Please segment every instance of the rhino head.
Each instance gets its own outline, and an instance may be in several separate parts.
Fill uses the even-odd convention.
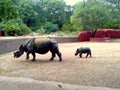
[[[79,49],[77,49],[75,53],[75,56],[77,56],[79,52]]]
[[[13,51],[14,57],[14,58],[18,58],[19,57],[24,53],[24,49],[23,45],[21,45],[18,50],[17,49],[14,53]]]

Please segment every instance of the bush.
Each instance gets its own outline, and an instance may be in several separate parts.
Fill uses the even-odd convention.
[[[30,33],[31,32],[33,31],[28,27],[27,28],[26,24],[21,23],[20,26],[20,30],[21,28],[22,35],[26,35]]]
[[[23,23],[21,19],[15,19],[17,20],[12,20],[4,21],[0,23],[0,27],[5,33],[5,35],[10,36],[17,36],[29,34],[32,30]]]
[[[57,32],[55,31],[59,30],[58,25],[56,24],[52,24],[51,22],[47,22],[43,27],[43,30],[44,28],[46,33]]]
[[[20,34],[21,35],[20,29],[19,26],[9,23],[8,23],[6,24],[5,24],[3,29],[5,33],[5,35],[10,36],[15,36],[16,34]]]
[[[62,29],[65,33],[67,31],[68,32],[72,32],[76,31],[72,24],[71,23],[67,23],[63,25]]]

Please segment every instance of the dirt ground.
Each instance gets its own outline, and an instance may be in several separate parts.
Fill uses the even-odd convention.
[[[25,77],[31,78],[39,80],[48,81],[54,81],[61,82],[65,83],[72,84],[87,86],[99,86],[103,87],[120,88],[120,42],[78,42],[76,43],[61,43],[59,44],[59,48],[62,54],[63,60],[64,61],[60,62],[59,61],[57,56],[53,62],[49,61],[50,56],[51,58],[51,54],[50,52],[44,55],[37,54],[37,61],[35,62],[31,62],[30,60],[26,61],[25,59],[26,55],[24,52],[24,55],[19,58],[15,59],[13,57],[13,53],[3,54],[5,55],[0,55],[0,75],[6,76]],[[85,58],[85,55],[83,55],[83,58],[79,58],[79,56],[74,56],[74,54],[77,48],[79,48],[80,47],[90,47],[92,51],[92,58]]]

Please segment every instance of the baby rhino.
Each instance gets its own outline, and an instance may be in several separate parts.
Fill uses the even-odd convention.
[[[88,47],[80,47],[82,48],[78,48],[76,51],[75,55],[76,57],[79,53],[80,58],[82,58],[82,54],[87,54],[86,57],[87,58],[89,54],[91,58],[91,49]]]

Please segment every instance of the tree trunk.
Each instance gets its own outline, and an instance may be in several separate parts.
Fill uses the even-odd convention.
[[[94,38],[96,33],[97,29],[93,30],[92,31],[92,38]]]

